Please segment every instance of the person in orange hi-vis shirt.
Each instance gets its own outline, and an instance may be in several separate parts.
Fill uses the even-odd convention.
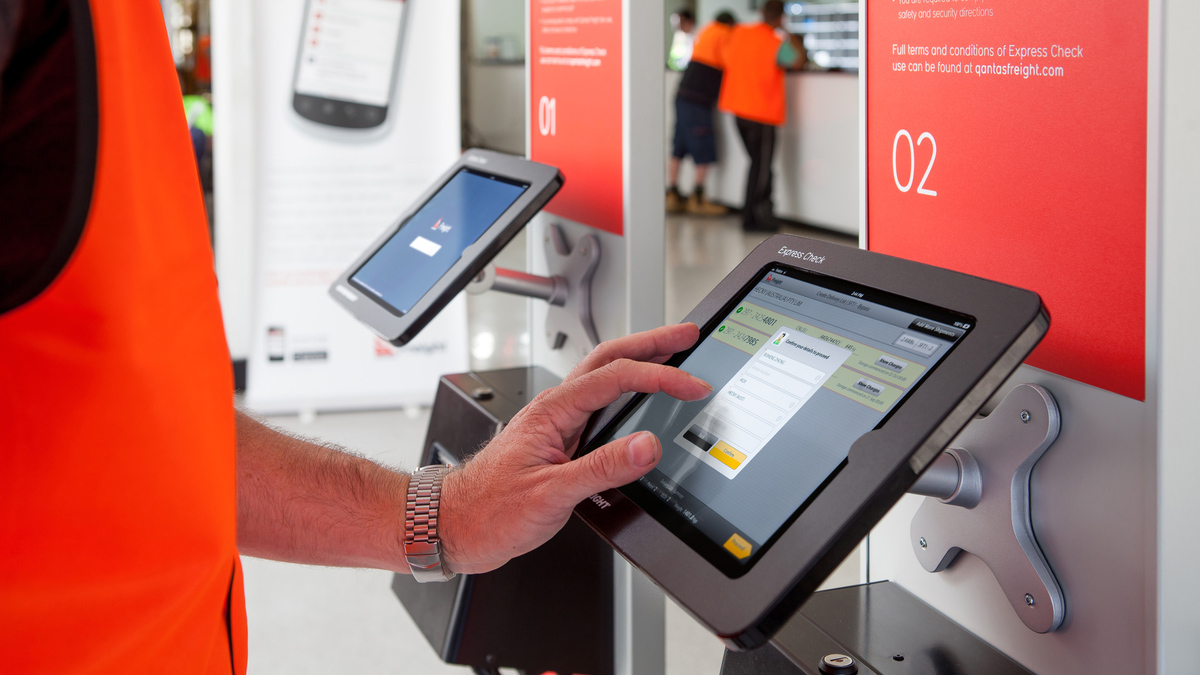
[[[735,24],[734,16],[729,12],[722,12],[699,32],[691,56],[680,83],[675,100],[675,127],[668,176],[669,185],[666,197],[666,205],[669,212],[687,212],[696,215],[720,215],[726,213],[728,209],[705,199],[704,186],[709,166],[717,160],[714,120],[714,111],[719,95],[724,67],[724,51]],[[681,160],[690,154],[695,166],[695,185],[692,195],[686,199],[679,192],[677,182]]]
[[[575,504],[597,492],[636,480],[658,463],[662,445],[648,432],[622,438],[580,459],[571,459],[587,417],[628,390],[658,392],[693,401],[709,394],[712,388],[682,371],[650,362],[686,348],[699,337],[694,324],[671,326],[607,342],[583,360],[559,387],[545,392],[461,469],[425,468],[414,479],[331,446],[290,437],[235,409],[232,376],[199,182],[160,6],[155,0],[0,0],[0,384],[0,650],[5,673],[245,673],[246,628],[239,553],[299,563],[380,568],[430,579],[491,570],[547,541],[568,519]],[[419,547],[411,535],[421,522]]]
[[[727,43],[724,54],[725,70],[719,101],[719,109],[735,116],[737,128],[750,158],[750,164],[742,209],[743,227],[746,231],[778,231],[778,224],[773,214],[772,191],[773,174],[772,163],[778,127],[784,124],[786,117],[786,70],[802,66],[806,60],[805,51],[799,39],[782,30],[783,4],[780,0],[768,0],[761,9],[762,23],[737,25]]]

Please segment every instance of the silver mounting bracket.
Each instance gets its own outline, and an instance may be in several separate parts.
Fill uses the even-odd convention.
[[[601,244],[595,235],[582,236],[574,247],[570,247],[560,226],[556,224],[549,224],[544,241],[548,268],[553,276],[546,277],[489,265],[466,287],[467,293],[478,294],[491,290],[545,300],[550,306],[546,320],[547,339],[553,349],[562,349],[571,338],[587,344],[584,354],[600,344],[592,313],[592,280],[600,261]]]
[[[1031,513],[1030,481],[1033,468],[1060,433],[1060,412],[1050,392],[1038,385],[1022,384],[1013,389],[989,416],[976,418],[952,441],[949,448],[927,468],[910,492],[927,496],[912,520],[910,536],[915,555],[925,569],[933,574],[947,569],[964,550],[981,559],[989,567],[1020,620],[1033,632],[1046,633],[1059,629],[1065,618],[1065,595],[1034,534]]]

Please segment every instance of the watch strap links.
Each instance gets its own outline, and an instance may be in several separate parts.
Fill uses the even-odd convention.
[[[455,576],[447,568],[443,560],[439,526],[440,501],[443,477],[450,471],[450,467],[443,465],[430,465],[417,470],[410,476],[406,499],[404,537],[404,556],[415,580],[422,583],[434,581],[447,581]]]

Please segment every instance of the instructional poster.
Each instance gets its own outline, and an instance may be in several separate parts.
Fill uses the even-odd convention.
[[[622,0],[530,0],[530,159],[558,167],[565,177],[565,184],[544,211],[621,236],[624,222],[623,161]]]
[[[454,301],[409,344],[398,348],[382,340],[328,297],[328,286],[460,156],[457,38],[459,19],[458,4],[408,0],[401,14],[397,0],[260,0],[255,3],[256,85],[252,100],[256,127],[256,283],[253,345],[248,364],[246,403],[263,413],[373,408],[432,403],[439,375],[468,369],[466,309],[462,298]]]
[[[869,249],[967,272],[1037,291],[1051,312],[1051,330],[1027,363],[1134,399],[1144,399],[1146,234],[1147,3],[1109,0],[875,0],[867,6],[867,229]]]

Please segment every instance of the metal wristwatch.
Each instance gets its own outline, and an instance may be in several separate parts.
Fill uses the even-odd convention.
[[[444,465],[430,465],[419,469],[410,476],[407,492],[403,552],[414,579],[420,583],[446,581],[454,577],[443,561],[441,543],[439,535],[439,514],[442,480],[452,467]]]

